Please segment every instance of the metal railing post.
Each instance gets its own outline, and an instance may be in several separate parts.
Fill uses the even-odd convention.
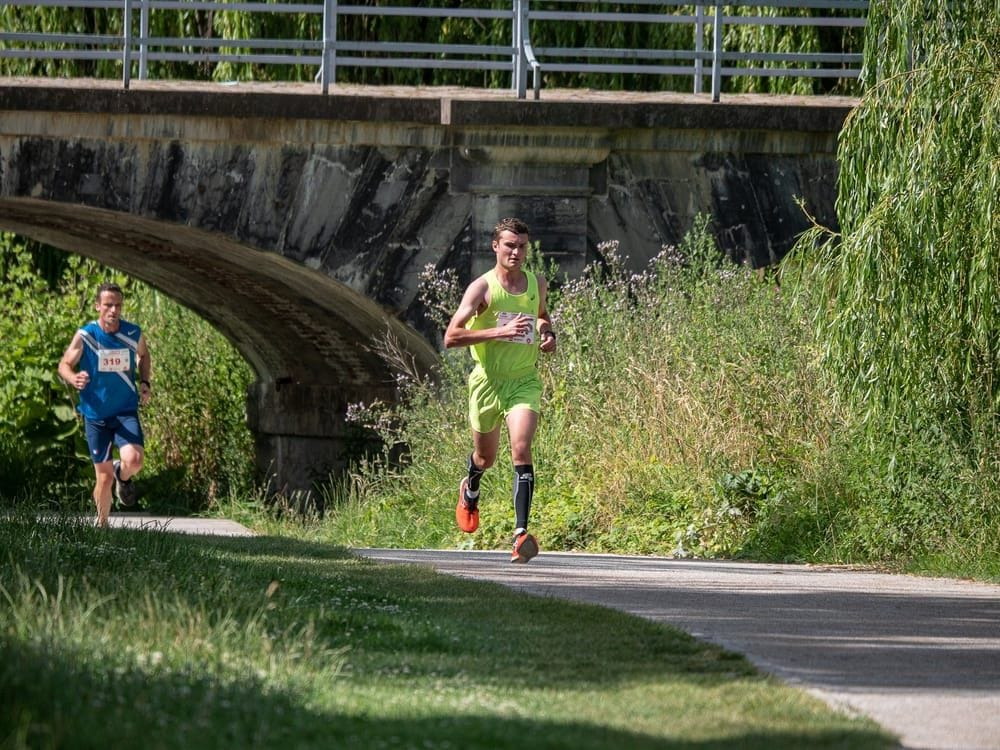
[[[529,66],[531,68],[533,97],[537,101],[540,97],[541,77],[541,66],[534,52],[530,36],[530,0],[522,0],[523,5],[522,26],[522,42],[520,48],[523,58],[523,70],[525,89],[521,98],[526,98],[526,84]]]
[[[703,61],[700,54],[704,51],[704,42],[705,12],[704,6],[697,5],[695,11],[695,48],[696,56],[694,64],[694,70],[693,93],[697,94],[702,92]]]
[[[149,0],[139,0],[140,8],[139,69],[138,74],[139,80],[146,80],[148,77],[148,46],[150,18]]]
[[[723,39],[723,5],[716,3],[714,12],[713,33],[712,68],[712,102],[719,102],[721,94],[721,82]]]
[[[131,46],[132,0],[124,0],[123,37],[123,88],[128,90],[130,83],[131,69]]]
[[[513,61],[512,88],[516,90],[518,99],[526,98],[527,75],[524,44],[525,44],[527,0],[513,0],[513,44],[514,50]]]
[[[336,52],[335,48],[337,25],[337,0],[324,0],[323,23],[322,58],[320,74],[322,83],[322,94],[328,94],[330,83],[336,81]]]

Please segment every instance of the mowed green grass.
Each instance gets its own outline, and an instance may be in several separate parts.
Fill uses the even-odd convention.
[[[217,538],[128,529],[96,530],[84,521],[41,520],[17,513],[0,521],[0,747],[6,748],[735,748],[887,748],[894,743],[871,723],[837,714],[815,699],[755,671],[742,657],[696,641],[673,629],[608,609],[522,595],[506,588],[441,576],[426,568],[380,564],[355,558],[342,548],[279,537]]]

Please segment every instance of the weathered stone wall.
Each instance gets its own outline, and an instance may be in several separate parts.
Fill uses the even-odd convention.
[[[850,101],[772,99],[716,104],[690,97],[667,101],[522,101],[507,99],[386,98],[234,93],[227,89],[124,91],[2,86],[2,195],[85,204],[221,233],[251,247],[271,251],[328,275],[411,320],[417,272],[427,264],[458,268],[464,280],[490,264],[488,232],[500,215],[524,215],[545,253],[556,256],[570,275],[580,269],[603,240],[617,239],[635,266],[641,267],[665,245],[679,242],[698,213],[709,214],[720,245],[733,259],[759,266],[779,261],[808,223],[796,200],[801,199],[820,221],[835,227],[836,138]]]

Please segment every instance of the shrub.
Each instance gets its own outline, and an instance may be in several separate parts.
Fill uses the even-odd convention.
[[[19,500],[90,508],[93,473],[82,432],[82,422],[75,410],[76,392],[58,379],[57,364],[77,328],[94,316],[94,293],[100,282],[110,279],[120,284],[125,292],[125,316],[140,323],[150,346],[154,372],[154,400],[141,416],[147,439],[147,460],[140,487],[148,504],[182,510],[201,510],[229,491],[248,492],[252,474],[252,441],[244,420],[245,393],[251,370],[224,338],[196,316],[150,288],[91,261],[8,234],[0,237],[0,290],[8,303],[0,322],[0,336],[5,342],[5,355],[0,361],[0,494],[9,501]],[[192,340],[198,342],[198,360],[192,360],[190,350]]]

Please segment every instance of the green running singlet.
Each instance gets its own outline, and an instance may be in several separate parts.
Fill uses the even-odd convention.
[[[495,270],[491,270],[484,275],[489,287],[490,303],[487,309],[470,320],[466,327],[471,330],[483,330],[495,327],[508,316],[512,317],[520,313],[530,318],[532,324],[529,333],[524,339],[509,341],[494,340],[473,345],[471,349],[473,358],[488,376],[507,379],[521,377],[534,371],[538,355],[538,341],[536,326],[539,304],[538,281],[533,273],[524,271],[528,281],[526,292],[519,294],[513,294],[504,289],[497,278]]]

